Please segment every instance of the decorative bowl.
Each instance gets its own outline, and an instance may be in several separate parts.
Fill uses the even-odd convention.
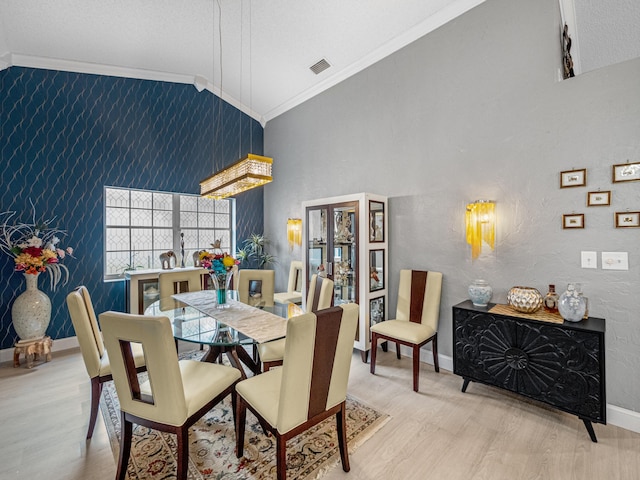
[[[514,286],[509,291],[507,295],[507,301],[509,305],[517,311],[524,313],[532,313],[540,309],[543,304],[543,297],[537,289],[532,287]]]

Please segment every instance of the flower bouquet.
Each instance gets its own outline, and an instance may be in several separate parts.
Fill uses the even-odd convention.
[[[73,257],[73,251],[71,247],[64,248],[59,245],[59,237],[67,233],[63,230],[50,227],[53,219],[37,222],[35,218],[35,208],[32,203],[33,211],[33,218],[32,223],[22,223],[10,224],[10,220],[15,216],[17,212],[1,212],[0,216],[4,217],[0,230],[0,250],[13,258],[15,263],[15,271],[36,276],[45,271],[49,274],[51,289],[55,291],[58,284],[63,280],[63,284],[67,282],[69,274],[67,267],[61,263],[67,255]]]
[[[214,287],[217,292],[217,301],[219,308],[225,308],[226,304],[226,292],[230,285],[233,273],[233,267],[240,263],[235,258],[225,253],[211,253],[207,251],[202,251],[199,256],[201,266],[209,270],[209,274],[212,279]]]

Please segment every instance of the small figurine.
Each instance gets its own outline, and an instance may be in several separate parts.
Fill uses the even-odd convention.
[[[317,268],[317,274],[319,277],[326,278],[327,276],[325,269],[324,264],[320,264]]]
[[[173,251],[169,251],[163,253],[159,256],[161,264],[162,269],[172,269],[172,268],[176,266],[176,257]],[[173,267],[171,265],[171,259],[173,259]]]

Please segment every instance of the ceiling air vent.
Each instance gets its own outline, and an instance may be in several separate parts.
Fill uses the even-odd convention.
[[[319,74],[330,67],[331,66],[326,59],[325,60],[324,58],[319,61],[310,67],[310,69],[315,75]]]

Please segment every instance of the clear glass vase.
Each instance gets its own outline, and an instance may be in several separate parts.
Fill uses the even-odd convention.
[[[558,309],[560,314],[564,320],[572,322],[578,322],[582,320],[585,314],[586,308],[586,301],[582,294],[580,284],[569,283],[565,292],[561,294],[558,303]]]
[[[229,308],[229,304],[227,302],[227,293],[230,289],[230,287],[233,275],[233,269],[224,273],[210,272],[209,273],[213,283],[214,288],[216,292],[217,308]]]

